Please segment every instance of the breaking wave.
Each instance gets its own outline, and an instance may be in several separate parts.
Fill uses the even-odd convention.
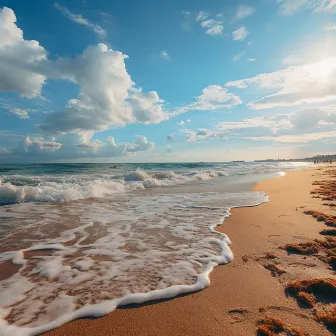
[[[129,191],[138,190],[155,187],[164,187],[178,185],[196,181],[201,181],[227,175],[226,171],[216,170],[195,171],[182,173],[175,173],[171,171],[147,172],[138,168],[134,171],[121,176],[115,175],[98,177],[85,175],[71,176],[44,176],[40,177],[34,176],[22,176],[14,175],[0,181],[0,204],[9,204],[27,202],[65,202],[73,200],[92,198],[102,198]]]
[[[310,163],[284,162],[272,162],[270,163],[197,163],[121,164],[115,169],[109,164],[74,164],[16,165],[0,166],[0,205],[28,202],[64,202],[83,199],[111,197],[116,194],[122,194],[126,192],[157,187],[167,187],[205,181],[225,176],[233,176],[254,174],[277,173],[288,170],[308,167]]]

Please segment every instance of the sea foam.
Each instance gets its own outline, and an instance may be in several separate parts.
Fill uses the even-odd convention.
[[[208,180],[213,178],[227,175],[226,171],[218,170],[205,170],[180,173],[175,173],[171,171],[146,172],[138,168],[135,171],[121,175],[116,175],[90,176],[85,175],[69,176],[43,176],[39,177],[33,176],[15,176],[6,177],[5,181],[0,182],[0,204],[10,204],[28,202],[67,202],[73,200],[77,200],[91,198],[102,198],[131,191],[157,187],[164,187],[178,185],[198,181]]]
[[[230,241],[226,235],[215,231],[215,226],[220,225],[229,214],[232,207],[257,205],[269,200],[264,193],[253,192],[234,194],[205,193],[178,195],[155,195],[134,193],[119,196],[112,200],[81,201],[57,204],[18,204],[0,208],[0,216],[6,216],[6,241],[11,242],[12,250],[3,251],[0,255],[0,260],[12,260],[21,265],[19,271],[9,278],[0,282],[0,301],[3,306],[0,310],[0,335],[34,335],[45,332],[74,319],[87,316],[101,316],[113,311],[117,306],[171,297],[181,294],[203,289],[210,284],[209,276],[214,267],[230,262],[233,256],[229,247]],[[19,239],[24,234],[25,240]]]

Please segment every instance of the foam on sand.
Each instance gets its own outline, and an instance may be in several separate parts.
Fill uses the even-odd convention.
[[[4,211],[13,230],[8,233],[7,240],[11,240],[18,232],[16,224],[20,227],[20,233],[28,231],[32,234],[25,237],[26,247],[20,250],[6,251],[0,254],[0,260],[12,260],[22,265],[18,272],[9,278],[0,282],[0,301],[3,306],[0,310],[0,335],[34,335],[45,332],[77,318],[89,316],[102,316],[122,305],[172,297],[185,293],[200,290],[210,285],[209,276],[214,267],[230,262],[233,258],[228,237],[214,230],[230,213],[230,208],[234,207],[258,205],[268,200],[266,194],[255,192],[233,194],[222,194],[212,193],[177,195],[125,195],[117,198],[113,201],[82,201],[60,204],[42,204],[38,207],[34,204],[19,204],[5,207]],[[51,230],[69,223],[69,217],[71,221],[71,227],[56,234]],[[36,230],[41,238],[36,239]],[[43,218],[42,213],[49,214]]]

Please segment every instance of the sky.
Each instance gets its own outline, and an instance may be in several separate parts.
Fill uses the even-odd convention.
[[[336,142],[336,0],[172,0],[168,1],[136,0],[113,1],[105,0],[61,0],[57,2],[46,0],[2,0],[0,10],[0,163],[65,162],[166,162],[251,160],[273,158],[293,158],[335,153]]]

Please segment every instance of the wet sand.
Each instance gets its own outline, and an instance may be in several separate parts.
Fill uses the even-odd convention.
[[[313,197],[309,192],[314,189],[313,181],[326,178],[319,168],[290,172],[285,176],[258,182],[252,189],[266,192],[270,198],[270,202],[257,207],[236,209],[232,209],[232,216],[218,229],[231,237],[234,260],[231,264],[218,267],[211,273],[211,286],[202,291],[173,299],[141,305],[140,307],[123,307],[99,319],[82,319],[71,322],[51,332],[44,334],[49,336],[84,335],[211,335],[256,335],[256,322],[266,316],[280,318],[287,322],[302,328],[311,335],[332,335],[325,327],[314,320],[310,311],[299,306],[295,300],[285,294],[284,285],[291,280],[320,276],[333,277],[332,271],[316,258],[308,258],[302,255],[289,256],[286,251],[278,249],[285,244],[320,238],[319,231],[326,227],[311,216],[302,214],[305,209],[311,209],[327,212],[335,211],[327,206],[323,206],[321,200]],[[282,275],[274,277],[263,265],[268,262],[264,255],[268,252],[273,252],[278,258],[279,266],[287,272]]]

